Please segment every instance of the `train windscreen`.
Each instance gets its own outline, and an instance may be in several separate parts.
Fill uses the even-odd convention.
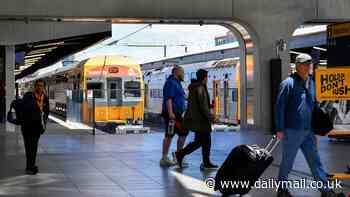
[[[141,97],[141,83],[138,81],[127,81],[125,82],[124,83],[124,89],[125,97]]]

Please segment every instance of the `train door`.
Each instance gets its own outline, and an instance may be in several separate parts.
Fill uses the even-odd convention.
[[[213,111],[216,116],[219,116],[220,114],[220,108],[221,104],[220,95],[220,80],[214,80],[213,83]]]
[[[120,78],[108,78],[107,81],[107,100],[108,116],[108,120],[118,120],[120,116],[119,111],[117,110],[122,104],[122,79]]]
[[[230,81],[226,80],[224,82],[224,117],[226,120],[229,119],[230,105],[229,89],[229,82]]]
[[[149,88],[147,83],[145,83],[144,98],[144,108],[147,109],[148,107],[149,93]]]

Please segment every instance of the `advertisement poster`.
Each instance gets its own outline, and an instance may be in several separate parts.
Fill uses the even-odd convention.
[[[317,69],[315,73],[316,89],[316,95],[317,99],[320,103],[322,108],[326,110],[329,114],[334,124],[339,125],[350,124],[350,72],[350,68],[328,68],[326,69]]]

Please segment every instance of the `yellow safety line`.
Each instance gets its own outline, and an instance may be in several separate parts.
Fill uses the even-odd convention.
[[[329,137],[350,137],[350,131],[338,130],[334,130],[330,132],[326,135]]]
[[[334,173],[332,177],[330,177],[330,180],[350,180],[350,174],[346,173]]]

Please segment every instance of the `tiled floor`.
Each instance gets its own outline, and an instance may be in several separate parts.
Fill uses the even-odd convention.
[[[215,175],[215,172],[201,172],[199,168],[201,157],[200,150],[187,158],[190,164],[189,168],[180,170],[175,167],[168,169],[160,168],[159,163],[163,133],[157,133],[142,135],[101,135],[93,136],[85,131],[69,131],[54,123],[50,123],[48,131],[41,139],[38,160],[38,164],[41,172],[35,176],[23,175],[25,159],[22,139],[20,133],[6,133],[1,127],[0,138],[0,196],[28,196],[53,197],[60,196],[71,197],[89,196],[106,197],[111,196],[124,197],[159,197],[192,196],[221,196],[205,185],[204,180]],[[213,133],[212,159],[215,163],[221,164],[231,149],[239,144],[246,143],[266,144],[270,136],[261,132],[247,131],[243,131],[235,133]],[[330,142],[324,138],[321,142],[320,152],[326,168],[330,171],[343,171],[345,165],[350,162],[350,143],[342,142]],[[299,154],[295,164],[295,170],[291,176],[299,180],[302,176],[310,178],[309,171],[303,156]],[[264,173],[263,178],[273,178],[277,176],[280,157],[280,147],[275,152],[275,163]],[[248,196],[257,197],[268,197],[275,196],[273,189],[253,189]],[[292,191],[297,196],[319,196],[319,192],[312,190]],[[343,191],[350,192],[350,183],[345,181]],[[175,142],[171,148],[175,149]],[[192,134],[188,140],[193,138]]]

